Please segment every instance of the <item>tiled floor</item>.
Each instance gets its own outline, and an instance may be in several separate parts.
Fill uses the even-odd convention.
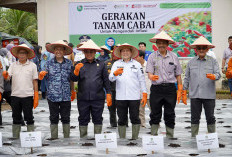
[[[9,156],[21,155],[24,156],[34,156],[46,154],[49,156],[145,156],[168,157],[179,156],[184,157],[192,155],[220,157],[225,156],[232,157],[232,100],[217,100],[215,110],[215,114],[217,121],[217,130],[219,139],[219,143],[225,145],[225,148],[221,148],[213,150],[209,153],[206,151],[198,151],[197,149],[196,140],[191,138],[190,127],[190,105],[186,106],[183,104],[178,104],[176,107],[176,121],[175,136],[178,140],[171,140],[164,138],[165,149],[163,151],[157,152],[153,155],[142,148],[142,142],[141,138],[133,142],[138,144],[135,146],[126,146],[131,141],[127,140],[118,140],[118,149],[109,149],[109,154],[105,155],[105,151],[100,151],[96,149],[94,140],[90,140],[93,138],[93,125],[91,122],[88,127],[89,135],[88,140],[80,140],[79,136],[78,121],[78,113],[75,100],[72,104],[71,119],[71,126],[74,126],[71,130],[71,139],[64,139],[62,132],[62,124],[59,124],[59,139],[54,141],[45,140],[50,137],[49,118],[49,112],[48,105],[46,100],[41,100],[38,107],[34,112],[36,131],[42,131],[42,144],[48,144],[48,146],[38,147],[40,148],[34,148],[34,154],[30,154],[30,148],[21,148],[19,140],[8,139],[12,137],[11,128],[12,120],[11,116],[12,112],[10,110],[2,112],[3,120],[3,125],[0,129],[2,133],[4,146],[0,150],[0,155]],[[109,116],[107,107],[106,106],[103,115],[104,118],[103,131],[117,132],[117,129],[113,129],[109,128]],[[149,110],[146,106],[146,116],[147,128],[141,128],[139,137],[146,135],[150,132],[148,121],[149,119]],[[203,111],[199,134],[203,134],[207,132],[205,117]],[[163,135],[165,138],[165,128],[162,120],[158,135]],[[131,139],[131,123],[127,129],[127,138]],[[170,143],[179,144],[181,147],[175,148],[168,146]],[[94,146],[87,147],[81,145],[84,143],[92,143]],[[22,127],[22,131],[26,131],[26,126]]]

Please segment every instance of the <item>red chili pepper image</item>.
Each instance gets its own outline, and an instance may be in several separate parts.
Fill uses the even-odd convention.
[[[202,34],[197,31],[195,31],[193,32],[199,36],[204,36]]]
[[[184,40],[184,45],[187,47],[191,46],[186,42]]]
[[[158,49],[153,43],[152,47],[154,51],[157,51]]]
[[[190,52],[187,48],[183,48],[185,53],[186,54],[190,54]]]
[[[208,23],[206,26],[206,30],[207,32],[211,32],[212,30],[210,25]]]
[[[186,40],[186,37],[182,37],[182,39]]]
[[[192,30],[186,30],[187,33],[190,34],[192,33]]]
[[[185,52],[178,51],[177,53],[182,57],[187,57],[187,54],[183,53]]]
[[[175,17],[173,20],[175,25],[179,25],[180,24],[179,17]]]
[[[172,51],[173,49],[171,47],[167,47],[167,50]]]
[[[176,48],[180,45],[176,42],[173,44],[172,45],[173,48]]]
[[[198,56],[198,51],[197,53],[196,49],[194,49],[195,52]]]
[[[201,26],[205,24],[205,22],[199,22],[199,26]]]
[[[177,21],[175,22],[177,26],[178,25],[180,24],[180,21]]]

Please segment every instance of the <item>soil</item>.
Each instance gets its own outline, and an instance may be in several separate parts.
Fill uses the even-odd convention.
[[[91,143],[83,143],[82,146],[93,146],[93,144]]]
[[[178,144],[176,144],[170,143],[168,146],[176,148],[177,147],[182,147]]]

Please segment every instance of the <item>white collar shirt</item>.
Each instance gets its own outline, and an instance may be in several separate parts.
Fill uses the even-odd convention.
[[[113,63],[110,75],[109,74],[109,79],[111,82],[116,81],[116,100],[140,100],[141,98],[141,92],[143,93],[147,93],[145,79],[144,72],[142,67],[141,64],[133,59],[132,58],[129,62],[125,62],[121,59]],[[115,76],[114,77],[114,72],[119,68],[123,68],[123,72],[121,75]]]

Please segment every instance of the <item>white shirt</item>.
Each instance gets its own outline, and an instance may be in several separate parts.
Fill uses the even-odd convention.
[[[77,50],[74,58],[74,62],[76,62],[80,61],[85,58],[85,56],[83,52],[78,50]]]
[[[216,59],[216,56],[214,52],[210,50],[209,50],[206,55],[210,56],[215,59]]]
[[[28,60],[27,61],[25,64],[22,64],[18,61],[15,62],[11,64],[8,70],[9,75],[12,77],[12,91],[11,96],[14,96],[22,98],[25,97],[34,96],[33,80],[38,79],[37,66],[32,62]]]
[[[1,55],[0,57],[0,59],[3,69],[3,71],[6,71],[6,64],[4,59]]]
[[[140,100],[141,98],[141,92],[143,93],[147,93],[145,79],[144,72],[142,67],[141,64],[133,59],[126,63],[121,59],[113,63],[113,65],[109,76],[109,80],[112,82],[116,80],[116,100]],[[115,77],[113,73],[119,68],[123,68],[123,73],[120,75],[116,76]]]
[[[7,56],[9,62],[9,66],[10,65],[16,61],[16,58],[12,55],[10,51],[8,51]]]

